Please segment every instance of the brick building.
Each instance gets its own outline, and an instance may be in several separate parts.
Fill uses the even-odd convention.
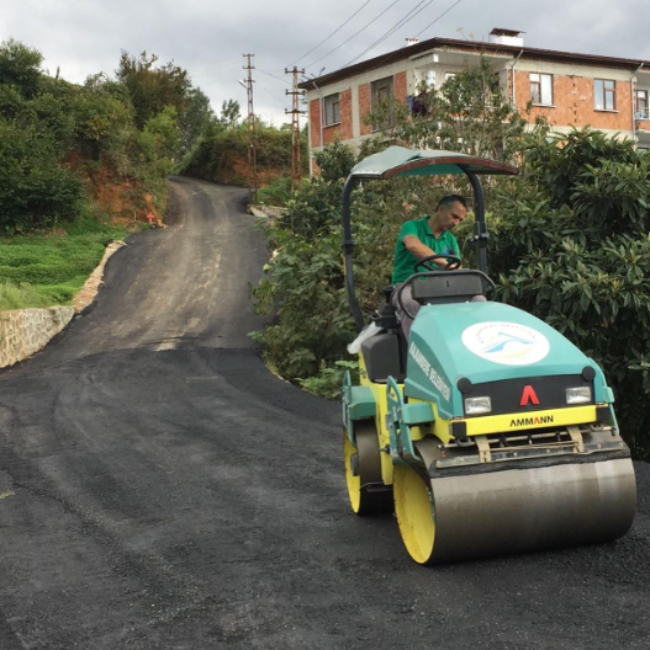
[[[544,116],[556,132],[568,131],[572,126],[581,127],[587,125],[612,135],[616,134],[633,139],[640,149],[650,149],[650,61],[563,52],[526,47],[520,32],[497,28],[492,31],[489,42],[432,38],[304,82],[300,87],[306,90],[309,126],[310,168],[314,167],[312,152],[328,144],[337,136],[343,142],[354,146],[372,133],[362,118],[370,112],[374,103],[387,99],[406,103],[409,97],[415,95],[423,82],[430,87],[442,84],[445,79],[469,66],[478,65],[481,55],[489,61],[512,102],[523,115],[529,100],[534,100],[529,119],[532,123],[538,115]]]

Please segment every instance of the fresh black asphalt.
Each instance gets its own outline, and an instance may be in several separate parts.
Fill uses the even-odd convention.
[[[644,649],[650,648],[650,470],[638,463],[639,511],[631,533],[617,543],[421,569],[406,557],[393,516],[361,520],[348,509],[342,468],[339,406],[306,394],[269,373],[247,334],[262,324],[252,311],[247,285],[257,280],[266,257],[264,240],[243,208],[245,192],[185,179],[171,181],[170,227],[138,234],[111,259],[97,304],[33,359],[0,373],[0,650],[37,649],[256,649],[473,650]]]

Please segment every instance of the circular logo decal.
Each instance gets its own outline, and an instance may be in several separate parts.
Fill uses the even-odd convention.
[[[462,337],[463,344],[472,352],[482,358],[497,363],[514,366],[533,364],[545,358],[550,350],[550,343],[543,334],[527,326],[509,322],[487,322],[473,325],[464,330]]]

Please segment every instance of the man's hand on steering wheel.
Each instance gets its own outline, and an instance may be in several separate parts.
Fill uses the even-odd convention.
[[[414,266],[414,271],[418,273],[421,268],[431,271],[438,271],[440,270],[449,271],[458,270],[461,266],[461,261],[459,257],[455,255],[443,254],[434,254],[419,260]],[[431,264],[436,259],[442,259],[447,262],[445,266],[440,267],[436,267]]]

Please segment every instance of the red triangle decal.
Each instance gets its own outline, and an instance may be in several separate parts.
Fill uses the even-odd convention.
[[[520,406],[527,406],[530,402],[534,405],[539,405],[539,400],[535,392],[535,391],[531,385],[525,385],[520,402]]]

